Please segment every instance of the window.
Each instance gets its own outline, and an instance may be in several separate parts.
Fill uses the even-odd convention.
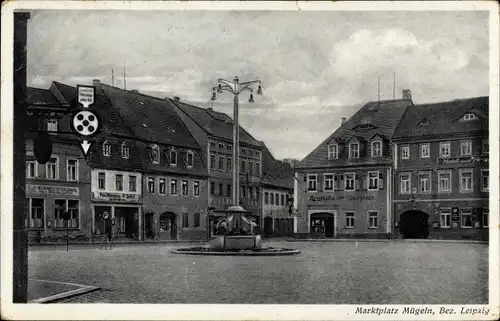
[[[280,205],[279,195],[277,192],[275,195],[275,203],[276,205]]]
[[[270,193],[266,192],[264,194],[264,202],[265,204],[269,204],[269,194]]]
[[[230,145],[225,146],[227,147],[227,151],[232,151],[232,146]]]
[[[378,226],[378,211],[368,211],[369,221],[369,228],[377,228]]]
[[[210,193],[211,195],[215,195],[215,184],[216,183],[212,182],[210,184]]]
[[[194,213],[193,227],[199,227],[200,225],[200,213]]]
[[[182,195],[187,196],[188,194],[188,181],[186,180],[182,180]]]
[[[162,194],[166,194],[166,179],[164,178],[160,178],[159,181],[159,193]]]
[[[259,200],[260,200],[260,191],[259,187],[256,187],[255,189],[256,199]]]
[[[354,228],[355,224],[355,212],[349,211],[347,212],[345,212],[346,220],[346,228]]]
[[[44,227],[45,215],[44,208],[45,210],[45,200],[40,198],[32,198],[31,201],[30,209],[30,213],[29,228],[42,228]]]
[[[464,120],[474,120],[476,117],[474,113],[466,113],[464,116]]]
[[[274,205],[274,194],[272,193],[270,193],[270,204],[273,205]]]
[[[334,175],[332,174],[324,174],[324,190],[327,191],[332,191],[334,188]]]
[[[224,149],[224,144],[220,143],[218,145],[219,150],[220,149]]]
[[[64,216],[64,212],[66,209],[66,200],[62,199],[58,199],[54,200],[54,228],[64,228],[65,226]]]
[[[223,196],[223,185],[224,184],[220,183],[218,185],[218,196]]]
[[[440,157],[450,157],[451,153],[451,146],[450,142],[441,142],[440,145],[439,153]]]
[[[216,167],[216,159],[215,155],[211,155],[210,158],[210,169],[215,169]]]
[[[410,147],[408,146],[402,146],[401,151],[401,158],[404,159],[410,159]]]
[[[130,150],[128,144],[129,143],[124,142],[121,146],[121,157],[125,159],[128,159],[129,157]]]
[[[182,213],[182,227],[184,228],[188,228],[189,226],[188,217],[188,213]]]
[[[154,163],[159,163],[160,161],[160,151],[158,146],[157,145],[153,145],[155,146],[152,146],[151,155],[151,161]]]
[[[441,209],[440,218],[440,227],[443,228],[450,228],[451,226],[451,209],[449,208],[443,208]]]
[[[461,227],[464,228],[471,228],[472,226],[472,210],[470,209],[461,209]]]
[[[50,159],[46,164],[46,178],[48,179],[57,180],[58,178],[58,158],[50,158]]]
[[[251,187],[248,187],[248,195],[249,199],[253,199],[254,197],[253,190],[253,186],[249,186]]]
[[[338,159],[338,146],[337,144],[333,144],[328,146],[328,159]]]
[[[441,192],[451,192],[451,185],[452,173],[449,171],[445,171],[447,172],[439,172],[438,175],[438,191]]]
[[[419,173],[419,191],[422,193],[430,193],[431,191],[431,173],[429,172],[423,172]]]
[[[218,167],[219,170],[222,171],[224,170],[224,158],[223,156],[219,156]]]
[[[110,156],[111,154],[111,146],[109,142],[105,141],[103,144],[103,155],[106,156]]]
[[[371,156],[374,157],[378,157],[382,156],[382,142],[378,141],[374,141],[373,143],[372,141],[372,145]]]
[[[98,174],[98,189],[103,190],[105,190],[105,184],[106,186],[105,179],[105,173],[101,172],[99,173]]]
[[[170,165],[172,166],[176,166],[177,164],[177,153],[174,149],[170,150]]]
[[[482,144],[482,150],[483,154],[489,154],[489,140],[487,139],[483,139]]]
[[[400,193],[403,194],[410,194],[411,192],[411,174],[401,174],[400,177]]]
[[[119,174],[116,174],[115,179],[115,189],[118,191],[122,191],[123,189],[123,175]]]
[[[171,195],[177,195],[178,191],[177,190],[177,180],[175,179],[171,179],[170,184],[170,191]]]
[[[258,162],[255,163],[256,171],[256,176],[260,176],[260,163]]]
[[[317,175],[315,174],[309,174],[307,177],[307,187],[308,191],[316,191],[317,189]],[[272,198],[270,199],[272,200]],[[271,202],[272,205],[272,201]]]
[[[215,148],[216,146],[215,142],[210,142],[210,148]]]
[[[284,206],[285,204],[284,200],[284,196],[282,193],[280,197],[281,199],[281,205]]]
[[[200,182],[198,181],[194,181],[193,184],[193,192],[194,196],[199,196],[200,194]]]
[[[489,191],[489,170],[482,170],[481,173],[481,190],[486,192]]]
[[[482,226],[485,227],[489,227],[489,209],[483,209],[482,220]]]
[[[47,122],[47,131],[50,132],[57,132],[58,130],[58,120],[56,119],[49,119]]]
[[[472,153],[472,141],[461,141],[461,155],[464,156],[470,156]]]
[[[78,181],[78,160],[74,159],[68,159],[67,162],[67,180],[70,181]]]
[[[472,192],[473,190],[473,184],[472,186],[473,178],[473,170],[471,169],[461,169],[459,173],[460,173],[460,192]]]
[[[187,166],[188,168],[192,168],[194,164],[194,156],[193,152],[189,151],[187,153]]]
[[[249,175],[253,175],[253,164],[250,160],[248,163],[248,171]]]
[[[357,143],[352,143],[350,144],[349,145],[349,157],[352,158],[359,158],[359,144]]]
[[[37,174],[37,162],[34,160],[29,160],[31,161],[26,161],[26,178],[36,178]]]
[[[149,177],[148,180],[148,192],[150,193],[154,193],[155,191],[155,179],[151,177]]]
[[[68,218],[67,224],[68,228],[79,228],[79,200],[55,200],[54,203],[55,207],[54,214],[54,228],[63,228],[67,226],[64,219],[64,212],[67,211],[69,220]]]
[[[241,163],[241,173],[246,173],[246,164],[245,160],[241,160],[240,165]]]
[[[136,192],[136,177],[137,176],[131,175],[129,177],[129,191],[132,192]]]
[[[421,158],[429,158],[430,156],[430,145],[427,143],[420,145],[421,154]]]
[[[346,173],[344,174],[345,186],[345,190],[348,191],[354,191],[355,189],[355,174],[353,173]]]
[[[378,190],[379,188],[379,172],[377,171],[375,172],[368,172],[368,190]]]
[[[229,197],[231,196],[232,192],[232,186],[233,185],[229,184],[227,186],[227,194],[225,194]]]
[[[227,172],[232,171],[232,159],[231,157],[227,157],[226,161],[227,165],[226,163],[226,170],[229,171]]]
[[[246,155],[246,150],[247,149],[243,148],[241,150],[242,155]]]

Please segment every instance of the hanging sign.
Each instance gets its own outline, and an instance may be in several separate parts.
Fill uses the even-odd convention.
[[[90,105],[94,104],[95,100],[95,87],[91,86],[77,85],[78,101],[82,106],[83,108],[75,113],[71,122],[71,126],[73,130],[82,140],[80,144],[80,147],[85,158],[87,158],[89,151],[93,144],[94,143],[88,139],[98,134],[101,124],[98,114],[94,111],[89,109]]]

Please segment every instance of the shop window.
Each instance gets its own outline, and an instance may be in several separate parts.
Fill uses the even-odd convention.
[[[232,159],[231,157],[227,157],[226,160],[226,169],[228,172],[232,171]]]
[[[154,193],[155,191],[155,179],[151,177],[149,177],[148,180],[148,192],[150,193]]]
[[[423,172],[419,173],[419,191],[422,193],[430,193],[431,191],[431,173],[429,172]]]
[[[369,228],[377,228],[378,226],[378,211],[368,211],[369,221]]]
[[[129,146],[127,142],[124,142],[121,146],[121,157],[125,159],[128,159],[130,154],[130,150]]]
[[[421,144],[420,147],[421,154],[421,158],[430,158],[430,144],[428,143],[424,143],[426,144]]]
[[[379,188],[379,172],[377,171],[375,172],[368,172],[368,189],[369,191],[378,190]]]
[[[401,151],[401,159],[410,159],[410,147],[408,146],[402,146]]]
[[[371,156],[374,157],[378,157],[382,156],[382,142],[380,141],[375,141],[370,145],[372,145]]]
[[[188,168],[192,168],[194,164],[194,153],[192,151],[188,151],[187,154],[187,166]]]
[[[36,178],[37,176],[37,164],[36,160],[29,160],[31,161],[26,161],[26,178]]]
[[[78,172],[78,160],[76,159],[67,159],[67,180],[70,181],[78,181],[79,177]]]
[[[488,192],[489,190],[489,170],[481,170],[481,190],[485,192]]]
[[[119,174],[116,174],[115,179],[115,189],[118,191],[122,191],[123,189],[123,175]]]
[[[451,146],[450,142],[441,142],[440,145],[440,157],[446,158],[444,157],[450,157],[451,153]]]
[[[470,209],[461,209],[461,227],[464,228],[472,228],[472,210]]]
[[[58,176],[59,168],[58,164],[59,166],[58,158],[54,157],[53,157],[49,159],[49,160],[46,164],[46,178],[52,180],[57,180],[59,175]]]
[[[216,156],[214,155],[210,155],[210,169],[214,169],[216,168],[215,164],[216,166]]]
[[[465,193],[473,192],[473,170],[471,169],[462,169],[459,171],[460,179],[460,192]]]
[[[451,208],[442,208],[440,212],[440,227],[443,228],[450,228],[451,226]]]
[[[79,228],[79,201],[77,200],[68,200],[67,203],[67,210],[69,215],[68,226],[70,228]]]
[[[170,191],[171,195],[176,195],[178,194],[178,190],[177,179],[171,179],[170,184]]]
[[[438,175],[439,184],[438,186],[438,190],[440,193],[451,192],[452,180],[452,174],[450,171],[446,171],[444,172],[439,172]]]
[[[160,178],[159,181],[159,193],[162,194],[166,194],[166,179],[164,178]]]
[[[132,192],[136,192],[136,176],[132,175],[130,175],[129,178],[129,191]]]
[[[64,228],[65,226],[64,216],[64,212],[66,209],[66,200],[64,199],[58,199],[54,200],[54,228]]]
[[[338,159],[338,145],[336,144],[332,144],[328,146],[328,159],[330,160],[334,159]]]
[[[106,182],[105,177],[105,173],[103,172],[99,172],[98,175],[98,189],[101,190],[105,190]]]
[[[153,145],[152,147],[151,154],[151,161],[154,163],[159,163],[160,161],[160,150],[158,146],[157,145]]]
[[[472,153],[472,141],[466,140],[468,141],[461,141],[461,156],[470,156]]]
[[[110,156],[111,154],[111,144],[108,142],[106,140],[103,144],[103,150],[102,152],[104,156]]]
[[[177,164],[177,152],[173,149],[171,150],[170,151],[170,156],[169,154],[170,161],[170,165],[172,166],[176,166]]]
[[[193,192],[194,196],[199,196],[200,194],[200,181],[194,181],[193,184]]]
[[[400,193],[403,194],[410,194],[411,192],[411,174],[400,174]]]
[[[188,228],[189,226],[188,213],[182,213],[182,227],[184,228]]]
[[[349,211],[347,212],[345,212],[346,220],[346,228],[354,228],[355,224],[355,212]]]
[[[42,198],[32,198],[31,200],[30,209],[30,213],[29,228],[36,229],[44,228],[45,214],[45,200]]]
[[[482,220],[482,226],[485,227],[489,227],[489,209],[483,209]]]
[[[356,159],[354,158],[359,158],[359,144],[357,143],[353,143],[349,144],[349,158]]]
[[[355,189],[355,173],[346,173],[344,174],[345,186],[345,190],[348,191],[354,191]]]
[[[200,213],[194,213],[193,223],[193,227],[200,227]]]
[[[269,194],[270,193],[266,192],[264,194],[264,202],[265,204],[269,204]]]
[[[332,174],[324,174],[324,190],[327,191],[333,191],[334,189],[334,175]]]
[[[315,174],[311,174],[307,175],[307,190],[310,191],[316,191],[317,189],[317,175]]]

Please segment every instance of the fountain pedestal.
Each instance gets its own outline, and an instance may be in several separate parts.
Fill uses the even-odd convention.
[[[258,249],[262,247],[262,239],[260,235],[222,235],[218,236],[211,240],[209,244],[211,248],[216,249],[235,250],[239,250]]]

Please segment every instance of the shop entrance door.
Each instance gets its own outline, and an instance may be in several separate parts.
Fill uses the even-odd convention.
[[[149,212],[145,214],[144,225],[144,234],[146,239],[153,239],[155,238],[154,231],[154,214],[155,213]]]
[[[334,215],[331,213],[315,213],[310,215],[310,233],[312,237],[321,238],[330,238],[335,236],[334,221]]]
[[[138,239],[139,235],[138,222],[138,208],[132,207],[115,207],[115,229],[117,238]]]
[[[177,216],[175,213],[169,212],[165,212],[160,215],[159,223],[159,238],[161,239],[165,239],[176,240],[177,238]]]

